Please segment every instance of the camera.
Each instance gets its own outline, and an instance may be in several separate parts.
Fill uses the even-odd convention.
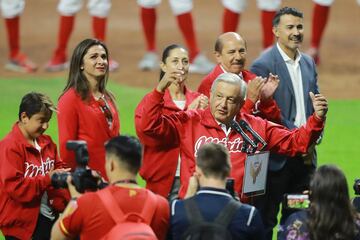
[[[66,145],[66,149],[75,151],[75,158],[77,165],[73,173],[53,173],[51,180],[52,185],[56,188],[67,188],[67,176],[71,175],[73,184],[78,192],[83,193],[86,191],[96,191],[98,188],[98,178],[93,176],[91,170],[87,166],[89,158],[86,141],[68,141]]]
[[[284,197],[283,203],[283,207],[287,209],[305,209],[309,207],[310,205],[309,195],[305,194],[285,194]]]
[[[355,195],[360,195],[360,179],[356,179],[355,178],[353,187]]]
[[[360,193],[360,179],[355,179],[353,187],[355,195],[359,195],[357,196],[352,199],[352,203],[358,213],[360,213],[360,195],[359,197]]]
[[[235,200],[240,201],[240,200],[237,194],[234,189],[235,182],[234,178],[227,178],[226,181],[226,189]]]

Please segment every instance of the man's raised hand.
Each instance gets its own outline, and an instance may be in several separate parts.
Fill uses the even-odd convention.
[[[328,103],[326,98],[321,94],[315,94],[311,92],[309,93],[313,104],[315,115],[320,119],[324,120],[326,117],[326,116],[328,109]]]

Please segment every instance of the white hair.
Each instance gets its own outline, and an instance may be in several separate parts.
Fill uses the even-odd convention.
[[[213,93],[214,90],[219,82],[223,82],[236,85],[239,85],[241,89],[240,94],[241,98],[244,99],[245,99],[246,95],[247,85],[245,81],[238,75],[233,73],[226,72],[219,75],[214,81],[211,87],[211,92]]]

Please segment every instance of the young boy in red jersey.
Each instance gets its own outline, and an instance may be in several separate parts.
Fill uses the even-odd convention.
[[[5,240],[14,239],[50,239],[50,233],[51,227],[55,219],[56,212],[62,211],[66,204],[69,196],[67,190],[55,190],[51,185],[51,178],[54,173],[66,172],[69,169],[64,169],[64,163],[59,159],[56,146],[49,136],[43,134],[49,126],[49,122],[53,113],[56,109],[50,98],[40,93],[31,92],[25,95],[22,99],[19,109],[19,118],[10,132],[5,138],[0,141],[0,229],[5,236]]]

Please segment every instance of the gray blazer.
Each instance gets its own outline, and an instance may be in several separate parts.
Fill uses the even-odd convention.
[[[279,76],[280,82],[278,87],[274,94],[274,98],[281,111],[282,124],[290,129],[297,128],[294,124],[296,115],[296,107],[294,90],[290,76],[286,65],[275,44],[273,47],[262,54],[255,60],[250,68],[251,72],[252,72],[259,76],[266,77],[271,73]],[[317,75],[316,66],[313,60],[310,56],[301,53],[300,66],[302,77],[304,95],[306,118],[312,115],[314,111],[311,99],[308,92],[312,92],[315,94],[319,93],[317,82]],[[271,154],[270,159],[269,169],[273,171],[280,170],[285,164],[287,157],[281,155]],[[314,151],[314,155],[312,159],[312,164],[316,167],[316,151]]]

